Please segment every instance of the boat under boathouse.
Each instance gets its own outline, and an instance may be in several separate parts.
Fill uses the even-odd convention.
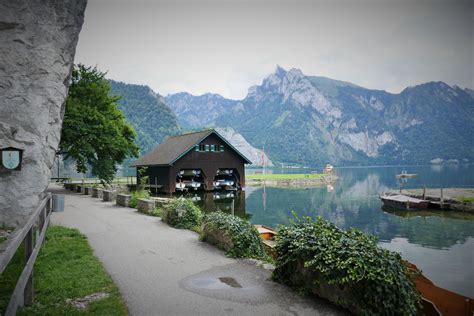
[[[252,163],[216,131],[212,129],[170,137],[151,151],[147,153],[131,164],[137,168],[137,183],[141,183],[140,177],[147,177],[148,186],[164,193],[171,193],[179,191],[203,190],[207,191],[218,190],[239,190],[245,186],[245,164]]]

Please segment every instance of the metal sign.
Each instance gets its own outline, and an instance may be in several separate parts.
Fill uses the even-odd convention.
[[[18,148],[8,147],[9,148],[5,148],[1,149],[1,167],[8,170],[20,170],[21,166],[22,154],[23,150]]]
[[[2,151],[2,158],[3,166],[8,169],[13,169],[17,168],[20,162],[20,156],[19,151],[5,150],[6,151]]]

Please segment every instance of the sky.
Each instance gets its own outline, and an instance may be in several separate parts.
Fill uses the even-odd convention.
[[[307,75],[323,76],[354,83],[363,87],[397,93],[407,87],[430,81],[443,81],[451,85],[474,88],[474,0],[216,0],[89,0],[77,48],[75,62],[97,67],[102,71],[108,71],[108,78],[130,83],[149,85],[155,92],[165,95],[184,91],[197,95],[209,92],[220,94],[227,98],[240,99],[245,97],[250,86],[259,84],[280,65],[283,69],[299,68]]]

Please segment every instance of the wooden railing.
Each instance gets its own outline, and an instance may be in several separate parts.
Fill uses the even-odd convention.
[[[18,307],[31,304],[33,302],[34,292],[33,267],[45,237],[46,230],[50,221],[51,209],[51,192],[45,197],[35,211],[30,215],[28,220],[23,227],[14,231],[14,232],[2,246],[3,251],[0,250],[0,275],[5,269],[14,256],[18,249],[24,241],[25,247],[25,266],[17,282],[4,315],[8,316],[16,314]]]

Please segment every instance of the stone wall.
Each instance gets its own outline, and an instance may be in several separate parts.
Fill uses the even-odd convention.
[[[73,63],[78,36],[83,23],[86,0],[44,0],[40,1],[17,0],[13,1],[0,1],[0,148],[11,146],[24,149],[21,171],[0,172],[0,225],[15,226],[24,222],[28,214],[32,212],[45,194],[49,182],[50,172],[60,139],[65,100],[67,95],[70,74]]]

